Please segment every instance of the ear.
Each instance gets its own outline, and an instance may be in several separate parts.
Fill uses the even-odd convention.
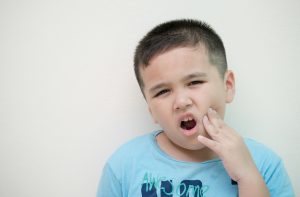
[[[231,103],[233,101],[235,94],[235,79],[233,71],[229,70],[225,73],[224,80],[224,82],[226,94],[226,103]]]

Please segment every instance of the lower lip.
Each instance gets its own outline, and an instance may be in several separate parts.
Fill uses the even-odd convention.
[[[182,129],[184,135],[187,136],[191,136],[195,134],[196,132],[197,134],[197,130],[196,127],[197,129],[196,125],[194,128],[190,130],[186,130]]]

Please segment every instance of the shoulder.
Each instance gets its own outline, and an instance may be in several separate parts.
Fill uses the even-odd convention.
[[[266,150],[270,150],[267,146],[262,143],[250,138],[244,138],[244,140],[246,144],[248,147],[248,148],[252,148]]]
[[[283,165],[281,157],[279,156],[272,150],[263,144],[252,139],[245,139],[245,142],[247,146],[258,169],[261,173],[264,178],[271,177],[274,172],[276,171]]]
[[[244,140],[254,160],[269,159],[277,160],[281,160],[281,159],[275,152],[265,145],[255,140],[247,138],[244,139]]]
[[[282,160],[275,152],[263,144],[252,139],[245,139],[245,142],[248,147],[248,148],[257,167],[261,174],[267,182],[272,176],[273,178],[274,173],[284,170],[284,168]]]
[[[140,136],[134,138],[120,146],[110,157],[107,162],[107,164],[111,165],[113,167],[120,164],[125,165],[126,163],[133,162],[134,159],[145,153],[145,151],[151,147],[153,143],[155,132],[152,132],[147,134]]]
[[[153,133],[146,134],[135,138],[125,143],[118,148],[109,158],[106,162],[103,172],[104,176],[112,178],[113,176],[116,181],[113,182],[117,182],[127,184],[130,179],[131,175],[135,172],[140,165],[141,162],[148,159],[147,155],[149,151],[153,146],[153,142],[155,138],[155,132],[151,132]]]
[[[100,183],[98,189],[98,196],[107,196],[108,193],[111,196],[128,196],[127,193],[128,184],[130,184],[130,178],[133,171],[132,170],[134,165],[134,159],[138,158],[149,144],[153,138],[153,134],[152,133],[137,137],[127,142],[122,145],[110,156],[105,165],[102,172]],[[122,188],[125,187],[125,190]]]

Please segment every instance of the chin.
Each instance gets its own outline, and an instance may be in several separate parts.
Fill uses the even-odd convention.
[[[188,144],[184,144],[184,146],[180,146],[183,148],[188,150],[195,151],[201,150],[207,147],[201,143],[196,139],[194,141]]]
[[[196,151],[201,150],[206,148],[206,146],[203,146],[205,145],[199,143],[198,145],[195,145],[188,148],[189,150]]]

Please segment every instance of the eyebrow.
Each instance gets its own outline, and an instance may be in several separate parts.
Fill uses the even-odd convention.
[[[194,78],[203,78],[207,77],[207,74],[206,73],[198,72],[194,72],[196,73],[189,74],[184,77],[183,77],[182,81],[186,81]],[[150,94],[151,93],[156,91],[166,86],[167,86],[168,83],[163,82],[161,83],[160,83],[156,85],[149,89]]]
[[[189,74],[183,78],[183,81],[185,81],[189,79],[198,78],[203,78],[207,77],[207,74],[202,72],[194,72],[196,73]]]
[[[155,87],[150,88],[149,92],[152,93],[156,92],[157,90],[161,89],[167,85],[167,83],[160,83],[154,86]]]

